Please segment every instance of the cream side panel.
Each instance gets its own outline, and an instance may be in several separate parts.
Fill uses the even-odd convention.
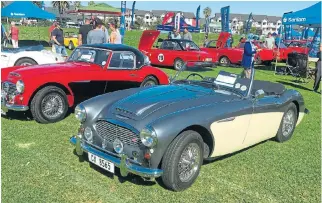
[[[213,157],[228,154],[239,150],[242,149],[242,144],[245,138],[249,124],[252,114],[248,114],[250,115],[246,115],[235,117],[235,119],[231,121],[219,122],[217,121],[211,124],[210,128],[215,138],[215,146],[213,154],[210,156]]]
[[[253,114],[246,137],[245,141],[243,143],[243,148],[253,145],[276,136],[284,113],[282,112],[270,112],[268,113],[258,113]]]
[[[303,119],[305,113],[304,112],[300,112],[298,118],[296,126],[300,124]]]

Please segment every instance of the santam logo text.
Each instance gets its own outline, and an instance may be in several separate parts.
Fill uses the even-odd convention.
[[[296,17],[298,18],[288,18],[287,21],[290,22],[305,22],[306,20],[306,18],[302,18]]]

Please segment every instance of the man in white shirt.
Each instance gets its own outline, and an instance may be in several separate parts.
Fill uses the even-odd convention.
[[[268,33],[268,38],[265,39],[265,47],[269,49],[274,49],[275,45],[275,40],[273,36],[272,37],[271,33]]]

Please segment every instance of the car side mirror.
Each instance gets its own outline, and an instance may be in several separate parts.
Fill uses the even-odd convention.
[[[255,97],[256,99],[260,99],[264,97],[265,95],[265,94],[264,90],[260,89],[255,92]]]

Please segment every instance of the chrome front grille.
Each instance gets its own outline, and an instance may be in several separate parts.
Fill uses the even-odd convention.
[[[141,144],[141,139],[140,141],[139,135],[128,129],[122,126],[111,123],[107,121],[106,121],[101,120],[96,122],[95,127],[96,125],[96,130],[99,136],[103,138],[107,141],[111,143],[113,143],[116,138],[117,138],[123,143],[127,145],[137,147]]]
[[[17,91],[16,86],[15,84],[8,82],[4,82],[3,84],[2,82],[2,87],[1,87],[4,92],[8,95],[14,95],[16,92]]]

